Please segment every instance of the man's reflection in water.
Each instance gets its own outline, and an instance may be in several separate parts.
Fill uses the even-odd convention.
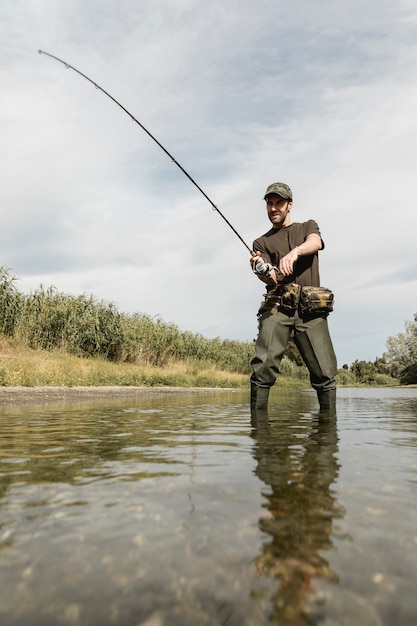
[[[262,553],[255,561],[258,571],[266,576],[279,578],[279,586],[273,597],[273,615],[270,621],[300,626],[317,622],[309,612],[308,602],[313,600],[313,579],[318,576],[337,583],[337,576],[330,569],[323,554],[332,547],[332,526],[334,518],[343,517],[343,508],[337,504],[335,493],[330,488],[337,478],[339,466],[336,459],[338,439],[335,416],[314,416],[300,417],[295,413],[287,418],[278,416],[252,415],[252,435],[255,440],[254,455],[257,462],[256,474],[269,488],[263,492],[266,502],[259,523],[260,527],[269,537],[263,546]]]

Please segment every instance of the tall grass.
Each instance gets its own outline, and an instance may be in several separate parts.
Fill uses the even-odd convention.
[[[46,290],[42,287],[25,297],[16,322],[14,335],[31,348],[50,350],[59,348],[80,356],[101,356],[110,360],[121,360],[123,352],[124,337],[121,320],[122,316],[115,308],[113,304],[107,304],[87,295],[75,296],[60,293],[51,287]]]
[[[15,335],[16,326],[21,317],[21,313],[24,302],[24,298],[15,287],[16,277],[11,275],[9,269],[4,267],[0,266],[0,331],[3,335],[11,337]]]
[[[72,355],[88,357],[99,357],[113,362],[142,364],[151,366],[166,367],[173,363],[194,361],[203,362],[232,373],[245,374],[250,373],[250,361],[254,352],[253,343],[218,339],[208,339],[199,334],[181,331],[176,325],[142,313],[127,314],[119,312],[114,304],[98,300],[91,295],[74,296],[62,293],[52,287],[46,289],[42,286],[25,296],[16,289],[16,279],[6,267],[0,267],[0,333],[7,337],[12,337],[26,346],[35,350],[63,350]]]
[[[119,312],[114,304],[98,300],[91,295],[72,296],[61,292],[52,287],[46,289],[42,286],[25,296],[16,287],[16,279],[7,267],[0,267],[0,336],[11,340],[14,346],[21,346],[37,351],[62,353],[52,366],[50,359],[43,367],[43,360],[28,358],[24,351],[19,353],[19,357],[7,357],[5,364],[0,362],[0,385],[61,384],[99,384],[169,384],[203,386],[239,385],[251,373],[250,362],[254,354],[254,343],[206,338],[202,335],[180,330],[176,325],[142,313],[127,314]],[[294,343],[290,343],[280,369],[281,383],[308,386],[308,374]],[[78,362],[78,373],[74,372],[74,360],[70,363],[71,375],[65,371],[65,354],[74,357],[96,357],[96,364],[86,372],[85,364]],[[352,373],[343,369],[338,371],[337,384],[351,386],[357,382]],[[119,370],[109,369],[106,364],[119,364]],[[389,384],[384,379],[377,384]]]

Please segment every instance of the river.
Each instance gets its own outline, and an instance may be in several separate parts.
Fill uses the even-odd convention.
[[[273,390],[268,417],[250,418],[247,392],[37,406],[3,407],[0,411],[0,626],[216,626],[260,626],[264,624],[345,626],[414,626],[417,622],[417,388],[342,388],[338,390],[337,418],[319,419],[314,393]]]

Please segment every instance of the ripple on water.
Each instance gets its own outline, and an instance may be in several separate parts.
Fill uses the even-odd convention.
[[[241,626],[274,623],[301,626],[314,623],[367,625],[416,623],[414,582],[417,578],[416,488],[417,390],[339,389],[337,419],[318,420],[314,394],[273,390],[268,420],[249,416],[247,393],[205,397],[154,398],[80,408],[69,406],[51,409],[3,410],[0,421],[0,612],[2,625],[61,623],[100,626],[115,624],[158,626],[232,624]]]

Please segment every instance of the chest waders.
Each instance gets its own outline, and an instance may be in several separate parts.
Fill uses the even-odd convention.
[[[255,355],[251,362],[253,370],[251,378],[251,410],[256,411],[265,411],[267,407],[270,389],[274,384],[279,374],[279,367],[291,336],[292,336],[309,371],[311,385],[316,390],[321,410],[325,412],[334,412],[336,403],[336,387],[335,378],[337,370],[336,358],[328,328],[327,319],[322,316],[315,317],[301,316],[296,312],[291,316],[282,312],[275,306],[270,310],[264,311],[260,318],[258,338],[256,342]]]

